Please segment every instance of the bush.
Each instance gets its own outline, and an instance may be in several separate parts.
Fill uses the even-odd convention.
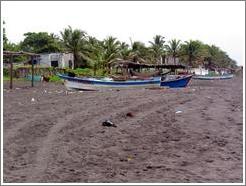
[[[60,77],[55,75],[51,76],[50,75],[49,81],[52,82],[61,82],[62,81]]]
[[[9,76],[9,70],[7,68],[3,68],[3,76]]]
[[[67,74],[68,72],[75,73],[76,76],[85,76],[89,77],[87,76],[91,77],[89,76],[104,77],[108,75],[108,74],[105,70],[101,69],[97,69],[96,71],[96,75],[94,75],[94,69],[92,68],[78,68],[74,70],[70,69],[66,69]]]
[[[78,68],[73,71],[76,75],[81,76],[92,76],[93,74],[93,70],[88,68],[82,68],[84,69],[80,68]]]

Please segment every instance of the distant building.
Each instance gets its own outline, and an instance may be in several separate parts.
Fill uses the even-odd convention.
[[[74,57],[72,53],[51,53],[47,54],[40,54],[40,56],[36,64],[45,67],[54,67],[65,68],[69,68],[73,69],[74,67]]]
[[[181,64],[179,58],[177,57],[175,58],[171,56],[166,56],[164,60],[163,59],[164,64],[169,65],[180,65]]]
[[[196,75],[205,75],[209,74],[209,70],[204,68],[201,66],[197,67],[199,68],[193,68],[190,70],[192,74],[193,73]]]

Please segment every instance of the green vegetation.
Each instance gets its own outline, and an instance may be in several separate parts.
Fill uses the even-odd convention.
[[[23,78],[14,78],[13,76],[13,80],[16,81],[27,81],[27,79]],[[3,81],[9,81],[11,79],[9,78],[11,77],[7,76],[4,75],[3,77]]]
[[[44,53],[55,52],[59,52],[63,50],[62,47],[61,42],[57,36],[53,34],[49,34],[45,32],[33,33],[34,32],[29,32],[24,34],[25,38],[20,44],[20,48],[24,51],[38,53]]]
[[[50,77],[49,81],[52,82],[62,82],[62,80],[59,76],[53,75],[51,76]]]
[[[182,42],[177,39],[173,39],[167,42],[164,37],[160,35],[155,36],[152,41],[149,41],[148,46],[140,41],[133,41],[129,44],[119,41],[117,38],[110,36],[103,40],[99,40],[95,37],[91,36],[84,31],[79,29],[74,29],[69,26],[60,32],[60,36],[43,32],[36,33],[30,32],[24,34],[24,40],[16,44],[9,41],[6,35],[5,24],[4,22],[3,39],[4,50],[9,50],[16,51],[20,50],[37,53],[50,52],[72,52],[74,55],[75,68],[74,73],[81,76],[105,76],[110,72],[109,65],[114,60],[119,59],[130,60],[134,62],[140,62],[155,64],[160,64],[164,63],[167,57],[173,57],[175,64],[178,58],[181,63],[194,67],[205,64],[214,67],[232,68],[236,67],[236,62],[228,56],[228,54],[217,46],[213,45],[209,45],[197,40],[191,40]],[[19,58],[15,61],[23,61],[23,58]]]

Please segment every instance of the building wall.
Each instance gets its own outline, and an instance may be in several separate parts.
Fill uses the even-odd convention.
[[[174,58],[171,56],[167,56],[165,59],[165,64],[170,65],[180,64],[179,59],[177,56],[174,61]]]
[[[49,54],[40,54],[39,62],[38,63],[40,66],[49,67],[51,66],[50,58]]]
[[[51,67],[51,62],[54,61],[58,61],[58,67],[61,68],[69,68],[69,61],[72,61],[70,62],[71,64],[71,68],[74,68],[74,58],[72,53],[51,53],[49,54],[40,54],[40,59],[38,63],[40,66],[47,67]]]
[[[193,68],[192,70],[191,68],[191,73],[195,73],[195,75],[207,75],[209,73],[208,70],[207,70],[203,68]]]
[[[71,66],[73,67],[71,67],[73,70],[74,66],[74,57],[72,53],[63,53],[61,59],[61,68],[69,67],[69,61],[71,61]]]

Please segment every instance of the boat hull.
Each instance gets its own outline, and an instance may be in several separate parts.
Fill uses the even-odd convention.
[[[222,80],[229,79],[233,78],[233,76],[231,73],[230,75],[218,76],[194,76],[193,79],[206,80]]]
[[[107,81],[95,79],[93,78],[82,78],[72,77],[61,75],[58,76],[65,80],[65,83],[64,83],[67,88],[68,89],[72,89],[91,90],[97,90],[105,88],[115,88],[119,89],[123,88],[127,88],[144,87],[142,88],[149,87],[155,87],[160,85],[160,78],[154,78],[150,80],[135,80],[123,81],[119,81],[107,80]]]
[[[190,81],[192,77],[192,75],[187,75],[189,76],[182,77],[178,79],[169,80],[165,81],[161,81],[160,86],[163,87],[175,88],[179,88],[186,87]]]

